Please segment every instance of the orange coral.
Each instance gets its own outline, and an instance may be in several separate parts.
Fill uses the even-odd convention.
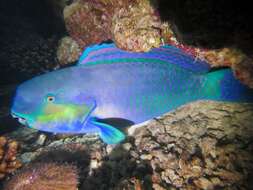
[[[0,179],[2,179],[8,174],[14,172],[14,171],[22,166],[21,162],[16,159],[16,156],[18,148],[18,144],[16,141],[10,140],[3,136],[0,136]]]
[[[71,165],[52,163],[39,163],[31,164],[24,168],[23,168],[5,184],[4,190],[76,190],[78,185],[78,176],[76,167]]]

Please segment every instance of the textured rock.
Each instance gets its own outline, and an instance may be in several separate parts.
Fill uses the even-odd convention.
[[[22,164],[18,159],[17,161],[18,145],[17,141],[11,140],[3,136],[0,136],[0,180],[1,180],[6,176],[12,173],[22,166]]]
[[[64,18],[67,29],[70,35],[79,45],[83,49],[90,44],[99,43],[109,39],[114,41],[118,47],[126,50],[138,52],[148,51],[153,47],[157,47],[162,44],[161,37],[166,41],[166,40],[170,34],[171,30],[168,24],[162,23],[156,11],[156,7],[151,5],[150,1],[146,0],[121,0],[117,1],[115,0],[107,1],[99,0],[93,1],[87,0],[89,1],[78,0],[65,7],[64,12]]]
[[[251,57],[244,57],[244,59],[240,62],[235,62],[232,66],[232,68],[236,77],[243,83],[253,89],[253,58]]]
[[[136,130],[134,136],[137,138],[135,142],[136,148],[139,152],[147,149],[144,147],[151,147],[147,151],[154,156],[150,161],[153,171],[153,175],[160,176],[161,182],[157,183],[162,187],[167,188],[171,186],[182,189],[192,188],[195,189],[213,189],[216,187],[221,187],[229,189],[237,188],[241,189],[253,187],[248,180],[252,174],[253,170],[252,140],[253,134],[253,105],[247,104],[234,104],[203,101],[189,104],[178,109],[150,123],[142,128]],[[152,137],[145,135],[141,135],[143,130],[153,133]],[[152,149],[152,144],[159,142],[159,146]],[[167,136],[161,142],[161,137]],[[155,126],[160,130],[154,130]]]
[[[221,103],[209,101],[199,101],[181,107],[176,110],[149,122],[142,127],[137,129],[132,136],[126,139],[126,142],[115,146],[105,145],[95,136],[82,135],[57,137],[57,139],[48,137],[47,142],[33,153],[30,159],[33,162],[46,162],[75,163],[80,172],[79,177],[80,181],[79,190],[83,189],[87,190],[92,189],[148,189],[152,187],[159,190],[166,189],[214,189],[218,188],[227,189],[250,189],[252,186],[250,179],[253,173],[253,146],[252,142],[253,134],[253,104]],[[21,154],[24,156],[30,152]]]
[[[112,39],[111,34],[111,23],[110,19],[114,12],[114,7],[116,6],[115,1],[104,1],[100,0],[94,1],[87,0],[89,1],[78,0],[68,6],[64,7],[64,17],[65,23],[67,30],[72,38],[77,42],[82,49],[91,44],[98,43],[110,39]]]
[[[129,51],[140,52],[145,52],[149,50],[153,47],[159,47],[161,43],[162,23],[159,17],[155,12],[155,8],[151,5],[149,1],[145,0],[140,0],[136,2],[138,3],[131,4],[127,7],[124,7],[115,12],[112,21],[112,26],[113,38],[118,47]]]
[[[73,166],[53,163],[37,163],[35,164],[31,164],[28,166],[20,170],[12,179],[7,182],[4,188],[4,190],[35,190],[39,189],[44,190],[75,190],[77,189],[78,181],[77,169]]]
[[[60,40],[59,45],[57,49],[57,56],[58,60],[61,65],[65,65],[71,63],[72,63],[78,60],[78,59],[81,54],[81,50],[78,44],[72,38],[68,37],[65,37]]]

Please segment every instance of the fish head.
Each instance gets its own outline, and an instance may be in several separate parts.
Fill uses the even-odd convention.
[[[14,118],[17,118],[20,123],[32,128],[44,131],[58,133],[78,133],[90,116],[96,105],[95,99],[82,92],[80,85],[76,85],[74,82],[63,77],[64,72],[52,72],[34,78],[23,83],[16,88],[16,93],[13,99],[13,105],[12,103],[11,113]]]

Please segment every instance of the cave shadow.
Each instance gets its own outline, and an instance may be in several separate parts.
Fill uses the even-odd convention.
[[[80,190],[103,190],[116,189],[120,190],[125,189],[139,189],[152,190],[152,182],[151,177],[153,173],[153,170],[149,162],[144,160],[138,160],[131,155],[130,151],[135,150],[134,143],[131,143],[132,147],[128,151],[123,144],[116,145],[116,146],[108,156],[103,159],[102,165],[92,171],[92,174],[87,176],[80,185]],[[132,140],[134,139],[129,138],[125,141]]]
[[[252,52],[253,42],[252,34],[253,32],[252,28],[249,24],[249,19],[253,16],[248,4],[240,2],[233,2],[229,3],[224,1],[215,1],[211,0],[203,1],[191,1],[177,0],[173,1],[159,0],[156,6],[160,16],[163,21],[168,21],[172,24],[172,28],[175,33],[178,40],[189,45],[207,48],[218,48],[230,46],[241,48],[246,53]]]
[[[15,93],[16,85],[8,85],[6,86],[0,86],[0,91],[1,89],[0,96],[0,124],[1,126],[0,131],[0,135],[1,135],[12,132],[13,131],[17,129],[20,125],[15,119],[11,117],[10,110],[12,102],[12,99]]]

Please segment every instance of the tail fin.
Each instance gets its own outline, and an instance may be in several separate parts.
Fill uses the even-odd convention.
[[[232,69],[221,69],[223,70],[219,70],[211,72],[206,74],[204,78],[204,85],[203,85],[206,99],[222,101],[237,102],[253,102],[253,89],[250,89],[235,78],[231,70]]]

